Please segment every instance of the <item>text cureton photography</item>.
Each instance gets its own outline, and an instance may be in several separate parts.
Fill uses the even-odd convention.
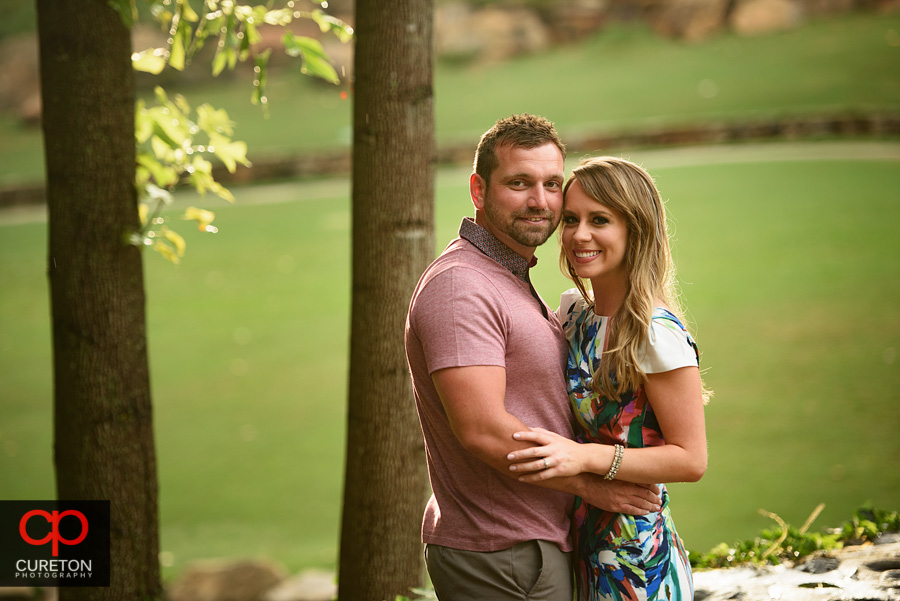
[[[15,575],[16,579],[53,578],[62,580],[76,578],[88,578],[92,576],[93,569],[91,560],[68,560],[50,559],[30,560],[20,559],[15,562],[16,571]]]
[[[0,501],[0,586],[83,586],[100,587],[109,586],[110,562],[109,538],[110,528],[110,501],[41,501]]]

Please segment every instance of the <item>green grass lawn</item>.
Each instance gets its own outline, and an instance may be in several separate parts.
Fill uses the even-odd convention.
[[[655,37],[644,27],[616,25],[583,42],[506,63],[469,66],[438,64],[435,77],[436,132],[439,142],[473,143],[498,118],[522,110],[543,115],[555,121],[563,135],[640,128],[669,123],[692,123],[713,120],[740,120],[852,110],[900,110],[900,47],[893,45],[900,27],[900,13],[881,15],[866,13],[812,21],[795,31],[750,38],[724,34],[700,44],[688,44]],[[250,159],[323,149],[346,148],[351,142],[350,122],[352,101],[340,99],[341,88],[311,80],[295,71],[282,71],[269,77],[270,119],[249,103],[251,75],[242,72],[201,86],[167,85],[169,91],[182,91],[194,106],[206,102],[226,109],[238,125],[235,136],[249,143]],[[40,132],[36,129],[24,129],[11,118],[0,114],[0,184],[37,181],[43,177]]]
[[[756,513],[761,507],[799,525],[820,501],[828,505],[815,527],[839,524],[864,502],[896,510],[900,492],[900,472],[894,468],[900,453],[900,375],[895,352],[900,345],[900,241],[895,231],[900,218],[900,161],[786,160],[782,146],[751,148],[739,162],[707,163],[725,148],[692,161],[690,151],[631,153],[653,173],[669,205],[680,277],[709,385],[716,393],[707,410],[710,471],[700,483],[672,486],[676,522],[689,548],[704,552],[717,543],[749,537],[770,524]],[[349,185],[345,180],[275,184],[236,189],[237,205],[216,207],[218,235],[201,234],[185,226],[189,247],[183,265],[173,266],[151,252],[146,255],[149,334],[159,468],[163,560],[170,578],[192,559],[222,556],[267,556],[295,569],[336,564],[343,467],[349,312]],[[44,222],[16,223],[7,213],[0,224],[0,499],[52,498],[51,375]],[[467,170],[440,170],[437,182],[437,251],[455,234],[461,215],[472,214],[466,191]],[[551,305],[568,283],[557,272],[555,243],[542,248],[534,283]]]

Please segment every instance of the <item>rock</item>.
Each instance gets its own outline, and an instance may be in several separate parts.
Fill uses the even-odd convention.
[[[256,560],[210,560],[190,564],[180,578],[176,581],[168,592],[168,601],[262,601],[266,593],[282,582],[287,576],[285,568],[279,564]]]
[[[738,0],[729,18],[729,27],[738,34],[748,36],[792,29],[802,23],[803,13],[800,5],[790,0]]]
[[[471,22],[474,11],[468,3],[461,1],[451,1],[438,4],[435,9],[435,25],[434,34],[435,54],[440,57],[462,60],[472,60],[481,52],[482,42],[471,26]]]
[[[338,588],[335,573],[322,570],[307,570],[282,582],[264,595],[263,601],[330,601],[336,597]]]
[[[819,574],[829,572],[837,569],[841,563],[839,559],[831,557],[817,557],[801,565],[796,568],[802,571],[813,574]]]
[[[35,589],[31,587],[0,587],[0,601],[33,601],[38,598],[39,592]]]
[[[559,0],[554,2],[542,4],[537,7],[544,21],[548,26],[549,33],[554,43],[567,43],[579,40],[600,30],[607,24],[610,18],[610,0]]]
[[[874,544],[878,545],[883,544],[887,544],[900,543],[900,532],[883,533],[874,543]]]
[[[807,560],[792,568],[786,565],[744,567],[694,572],[695,601],[722,601],[736,599],[776,599],[782,601],[823,601],[840,600],[893,601],[900,600],[900,542],[874,545],[870,544],[846,548],[840,551],[822,554]]]
[[[550,37],[546,27],[535,11],[524,7],[513,6],[503,7],[488,6],[477,10],[462,2],[441,3],[437,8],[435,22],[435,51],[438,56],[463,60],[500,60],[523,54],[533,53],[550,47]]]
[[[36,33],[30,33],[13,36],[4,40],[0,46],[0,78],[0,110],[10,110],[26,123],[32,123],[40,119],[40,88],[38,46]]]
[[[58,598],[58,591],[56,587],[0,587],[0,601],[56,601]]]
[[[689,41],[697,41],[705,39],[720,31],[724,26],[728,4],[726,0],[671,0],[660,3],[650,14],[651,23],[655,31],[663,36]]]

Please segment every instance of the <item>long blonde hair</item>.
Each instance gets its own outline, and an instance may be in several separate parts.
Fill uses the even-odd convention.
[[[624,301],[611,320],[607,346],[603,353],[601,365],[593,376],[593,390],[617,401],[625,391],[636,390],[644,384],[647,376],[640,367],[640,353],[646,346],[654,308],[660,301],[681,320],[682,313],[677,294],[664,205],[652,178],[643,168],[627,160],[615,157],[595,157],[582,161],[565,184],[564,194],[576,180],[589,197],[621,213],[626,223],[628,232],[625,259],[627,278],[627,289]],[[563,273],[571,279],[588,303],[593,304],[593,297],[589,289],[589,282],[577,276],[565,253],[561,250],[560,265]]]

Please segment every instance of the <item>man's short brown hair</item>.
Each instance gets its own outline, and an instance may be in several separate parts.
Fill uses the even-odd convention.
[[[513,147],[534,148],[550,143],[554,144],[560,151],[564,160],[566,155],[565,146],[561,141],[554,127],[553,123],[542,117],[524,113],[514,115],[497,121],[492,128],[483,134],[476,150],[474,164],[474,170],[485,182],[489,182],[490,176],[499,164],[494,148],[505,145],[509,145]]]

